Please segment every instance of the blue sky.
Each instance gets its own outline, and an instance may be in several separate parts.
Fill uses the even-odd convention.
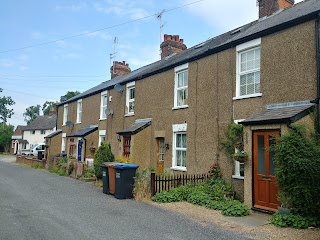
[[[46,100],[51,101],[57,100],[68,91],[84,91],[102,82],[110,79],[110,55],[113,51],[113,38],[117,36],[118,42],[116,46],[116,61],[127,61],[132,70],[155,61],[159,59],[160,33],[159,22],[156,16],[150,16],[160,12],[164,9],[168,10],[183,6],[177,9],[165,12],[162,16],[162,21],[165,25],[162,30],[162,40],[163,34],[180,35],[188,48],[227,31],[257,19],[258,13],[255,0],[199,0],[100,0],[57,0],[53,1],[33,0],[24,1],[18,0],[0,0],[0,88],[4,89],[0,96],[11,96],[16,103],[13,107],[15,114],[8,122],[13,125],[26,125],[24,120],[23,113],[27,107],[38,104],[42,105]],[[68,38],[75,35],[82,35],[78,37]],[[40,44],[55,41],[49,44]],[[105,30],[93,32],[100,29]]]

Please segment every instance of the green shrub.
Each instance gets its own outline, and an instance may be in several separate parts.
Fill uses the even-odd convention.
[[[210,203],[211,199],[210,198],[205,192],[197,190],[193,191],[188,195],[187,203],[188,202],[195,205],[205,206]]]
[[[102,177],[102,168],[99,166],[104,162],[114,162],[115,157],[111,150],[111,145],[105,142],[101,142],[101,146],[96,150],[94,157],[94,168],[95,174],[98,179],[101,179]]]
[[[216,210],[221,210],[225,209],[225,207],[226,203],[223,201],[210,201],[207,205],[206,203],[206,208]]]
[[[236,200],[232,200],[227,202],[222,210],[222,214],[226,216],[236,216],[234,217],[246,216],[250,214],[248,210],[248,207],[244,204]]]
[[[282,215],[277,212],[278,213],[273,214],[271,218],[271,223],[278,227],[286,227],[300,229],[305,229],[309,227],[309,226],[313,226],[314,227],[319,226],[319,221],[315,218],[317,217],[303,217],[299,215],[292,214],[286,215],[284,214]]]
[[[172,202],[171,200],[171,196],[169,192],[165,191],[163,191],[161,192],[156,194],[152,199],[152,201],[160,203],[167,203]]]
[[[316,143],[320,140],[315,136],[313,132],[308,130],[308,128],[302,125],[295,125],[295,130],[290,130],[289,134],[284,134],[276,139],[278,143],[273,145],[269,148],[269,151],[275,151],[275,162],[278,166],[275,173],[276,183],[279,187],[279,194],[286,208],[295,208],[297,213],[302,216],[316,216],[320,219],[320,202],[318,197],[320,190],[320,146]]]

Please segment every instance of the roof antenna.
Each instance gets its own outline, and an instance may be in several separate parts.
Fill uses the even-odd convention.
[[[116,45],[118,42],[118,38],[116,37],[115,36],[113,40],[114,48],[114,52],[112,58],[114,59],[113,64],[113,74],[117,73],[115,71],[115,67],[114,63],[116,59]],[[112,55],[111,53],[110,55]]]
[[[160,44],[161,46],[162,31],[162,29],[166,23],[166,21],[163,25],[161,22],[163,13],[167,11],[164,9],[157,15],[157,17],[160,23]],[[161,55],[161,48],[160,50],[160,57]]]

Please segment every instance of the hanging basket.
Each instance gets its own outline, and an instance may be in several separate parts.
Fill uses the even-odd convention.
[[[243,163],[247,161],[248,161],[248,157],[246,157],[234,156],[234,160],[239,161],[237,162]]]

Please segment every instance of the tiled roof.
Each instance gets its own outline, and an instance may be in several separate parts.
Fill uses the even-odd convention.
[[[28,125],[26,126],[22,129],[23,131],[30,130],[45,130],[52,129],[56,127],[56,123],[57,117],[55,113],[54,115],[50,116],[46,115],[43,116],[39,116]]]
[[[54,132],[44,137],[47,138],[51,138],[63,132],[61,131],[63,130],[59,129]]]
[[[320,10],[320,0],[307,0],[282,10],[264,19],[257,20],[235,29],[213,38],[203,43],[197,45],[182,52],[163,59],[149,65],[140,68],[125,75],[119,76],[111,80],[102,83],[60,104],[60,105],[80,99],[112,88],[116,84],[124,84],[128,82],[142,79],[160,72],[162,72],[188,62],[231,48],[239,44],[261,37],[265,36],[284,29],[316,18],[317,14]]]
[[[151,125],[151,123],[152,119],[141,119],[137,120],[132,124],[128,127],[118,132],[117,133],[117,134],[122,135],[134,135]]]
[[[91,126],[82,127],[79,131],[72,133],[69,135],[67,136],[70,137],[83,137],[97,130],[98,130],[98,125],[89,125]]]
[[[238,123],[245,125],[257,125],[273,123],[292,123],[298,120],[307,115],[311,112],[313,111],[313,105],[306,105],[302,106],[297,106],[280,108],[270,109],[265,110],[244,120]]]

